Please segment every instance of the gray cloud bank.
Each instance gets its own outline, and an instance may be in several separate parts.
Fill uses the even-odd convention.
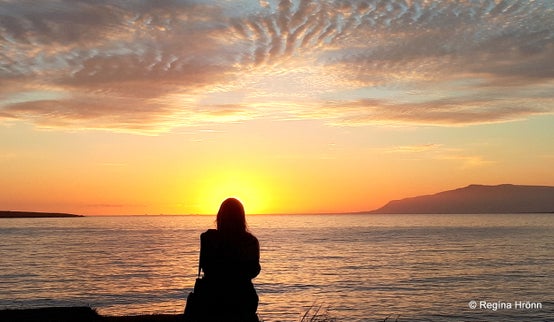
[[[0,121],[21,120],[45,127],[97,128],[139,131],[159,131],[213,120],[222,114],[243,117],[263,117],[267,110],[260,98],[279,100],[278,94],[259,91],[240,82],[252,74],[264,74],[264,82],[299,69],[315,68],[313,79],[333,79],[337,84],[308,85],[310,104],[281,104],[279,108],[291,116],[320,118],[335,124],[360,125],[381,122],[450,125],[462,125],[505,121],[554,112],[554,3],[550,1],[425,1],[421,0],[361,1],[270,1],[266,2],[180,1],[52,1],[3,1],[0,5]],[[248,99],[228,104],[203,102],[201,98],[215,89],[220,93],[248,92]],[[293,95],[303,96],[306,89],[298,87]],[[384,97],[372,97],[376,89],[382,89]]]

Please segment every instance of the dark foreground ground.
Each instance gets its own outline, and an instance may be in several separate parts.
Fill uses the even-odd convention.
[[[5,322],[19,321],[34,322],[72,322],[76,321],[83,322],[178,322],[183,322],[183,318],[181,314],[172,315],[170,314],[143,315],[131,316],[104,316],[100,315],[93,309],[89,307],[53,307],[51,308],[28,309],[14,310],[0,310],[0,321]]]

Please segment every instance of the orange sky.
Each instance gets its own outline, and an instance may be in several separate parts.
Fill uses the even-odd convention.
[[[362,211],[378,208],[390,200],[456,188],[470,184],[512,184],[554,185],[554,83],[553,6],[547,1],[515,1],[508,3],[444,1],[389,1],[377,6],[363,1],[254,1],[147,2],[131,5],[121,2],[91,5],[78,1],[65,8],[50,0],[31,5],[25,2],[3,2],[0,6],[0,200],[0,209],[67,212],[83,214],[214,214],[223,199],[232,195],[242,200],[248,213],[297,213]]]

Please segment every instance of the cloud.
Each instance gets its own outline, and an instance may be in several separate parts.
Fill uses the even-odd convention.
[[[370,123],[401,123],[447,125],[466,125],[523,119],[532,115],[554,112],[554,9],[549,1],[403,1],[331,1],[291,0],[247,2],[240,6],[224,1],[143,1],[139,2],[78,0],[68,3],[52,1],[5,1],[0,4],[0,119],[28,121],[41,126],[143,131],[166,131],[175,127],[225,120],[249,119],[277,113],[269,109],[259,109],[263,104],[281,107],[287,102],[292,108],[280,112],[290,116],[320,118],[334,124],[363,125]],[[12,97],[38,91],[51,91],[65,94],[56,98],[33,98],[26,101],[14,101]],[[229,97],[238,92],[247,93],[228,103],[204,98],[226,91]],[[396,94],[376,96],[376,92]],[[225,114],[234,117],[213,118]]]
[[[487,160],[484,157],[476,155],[451,154],[446,154],[441,156],[440,155],[440,159],[445,160],[449,160],[461,163],[460,168],[466,170],[464,169],[469,169],[491,165],[495,164],[495,161]]]
[[[177,115],[177,111],[169,111],[150,103],[146,109],[140,100],[126,100],[122,102],[116,99],[111,100],[105,99],[100,102],[91,97],[90,99],[50,100],[43,100],[11,104],[7,109],[12,117],[29,120],[42,128],[64,128],[79,129],[83,128],[94,129],[108,128],[133,132],[158,132],[171,127],[173,123],[170,116]]]
[[[551,103],[550,99],[535,98],[530,97],[525,99],[496,97],[484,99],[463,97],[464,98],[450,98],[419,102],[401,102],[377,100],[360,100],[347,102],[343,101],[337,102],[328,102],[325,108],[319,112],[319,117],[327,117],[333,124],[344,125],[387,124],[395,124],[400,123],[428,125],[470,125],[488,123],[495,123],[523,119],[530,116],[550,113],[554,112]]]
[[[419,144],[421,145],[416,145],[396,146],[383,149],[384,154],[385,153],[403,153],[401,154],[410,153],[418,153],[430,151],[435,150],[441,147],[443,145],[439,144]]]
[[[1,153],[0,154],[0,161],[11,160],[15,159],[17,156],[18,155],[12,152],[3,152]]]
[[[495,161],[488,160],[484,157],[458,148],[451,148],[447,147],[442,144],[432,143],[422,144],[398,146],[386,147],[377,150],[377,153],[397,154],[414,159],[427,159],[453,161],[459,164],[460,169],[470,169],[472,168],[488,166],[496,163]]]

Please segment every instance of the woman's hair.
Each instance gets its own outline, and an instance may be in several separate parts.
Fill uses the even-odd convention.
[[[234,198],[229,198],[222,202],[220,207],[216,218],[217,228],[220,231],[226,233],[239,233],[247,231],[247,227],[245,213],[244,208],[241,202]]]

